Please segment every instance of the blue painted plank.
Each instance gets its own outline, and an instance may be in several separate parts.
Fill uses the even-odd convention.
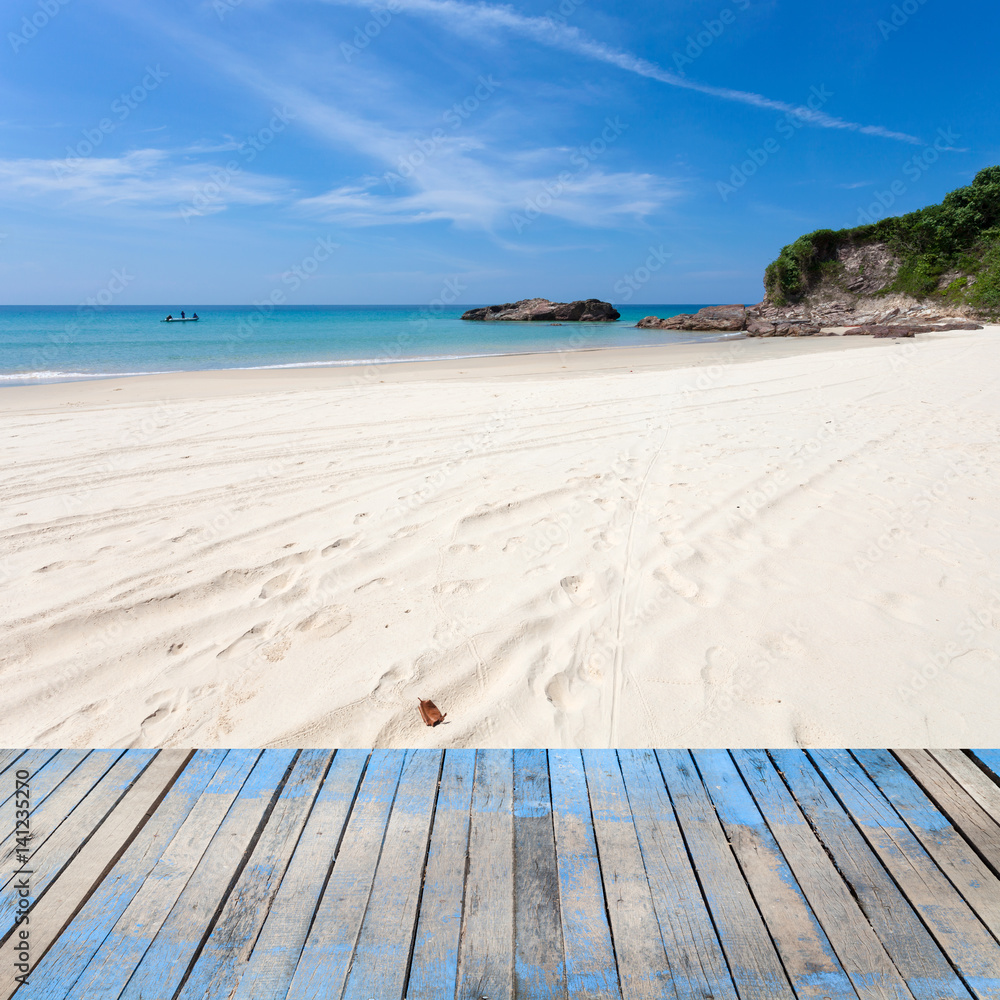
[[[799,750],[772,750],[770,754],[795,799],[834,861],[842,876],[851,887],[860,906],[916,1000],[940,1000],[944,997],[965,999],[970,995],[930,934],[805,754]]]
[[[472,750],[450,750],[446,752],[433,823],[430,848],[406,995],[409,1000],[439,1000],[441,996],[454,997],[458,982],[458,953],[461,927],[473,784],[475,772],[476,753]]]
[[[804,895],[810,904],[859,995],[874,1000],[908,1000],[912,995],[854,897],[765,752],[755,751],[731,751],[732,757]]]
[[[992,777],[995,783],[1000,787],[1000,749],[976,749],[971,751],[980,764],[984,765],[992,773]]]
[[[1000,947],[972,910],[903,821],[897,812],[846,750],[810,750],[809,755],[852,817],[868,843],[910,902],[974,995],[981,1000],[1000,1000]]]
[[[98,751],[88,757],[100,762],[102,753],[110,760],[118,757],[98,780],[55,827],[33,841],[32,856],[32,888],[34,904],[38,903],[69,861],[92,835],[104,819],[131,787],[157,754],[155,750],[135,750],[119,755],[119,751]],[[11,927],[17,901],[12,893],[4,893],[0,898],[0,927]],[[13,876],[4,881],[5,887]]]
[[[245,783],[260,755],[260,751],[231,751],[215,772],[211,782],[191,808],[187,817],[126,909],[76,984],[70,996],[75,1000],[110,1000],[118,996],[140,963],[204,854],[206,849]]]
[[[513,822],[514,835],[515,995],[543,1000],[565,1000],[567,993],[558,879],[547,755],[545,750],[514,750]]]
[[[0,777],[6,772],[8,768],[12,767],[16,762],[25,753],[25,749],[0,749]]]
[[[650,1000],[675,996],[675,986],[644,867],[641,850],[617,756],[614,750],[589,750],[582,752],[605,898],[610,919],[621,992],[624,1000]]]
[[[513,996],[514,981],[513,847],[513,753],[509,750],[478,750],[471,811],[468,871],[466,882],[462,937],[460,943],[458,996],[462,998],[483,997],[500,1000]]]
[[[392,847],[380,859],[369,902],[354,951],[353,961],[343,993],[343,1000],[367,1000],[375,997],[394,1000],[403,999],[408,960],[416,929],[418,904],[442,760],[441,751],[419,750],[408,752],[399,783],[386,834],[386,843]]]
[[[608,920],[582,755],[580,751],[553,750],[548,752],[555,838],[568,993],[575,1000],[612,1000],[621,996],[610,927]]]
[[[728,752],[721,750],[692,751],[703,781],[732,848],[776,946],[797,997],[836,998],[840,1000],[856,1000],[857,994],[781,851]]]
[[[171,839],[182,824],[225,756],[227,751],[199,751],[187,765],[155,813],[143,827],[118,863],[96,889],[41,961],[33,976],[31,986],[20,991],[23,1000],[49,1000],[65,997],[142,885]]]
[[[122,1000],[150,1000],[155,997],[173,997],[210,930],[211,923],[224,905],[234,880],[272,803],[277,797],[296,754],[293,750],[266,750],[260,756],[218,829],[206,833],[212,836],[193,873],[184,886],[121,994]]]
[[[256,943],[233,1000],[273,1000],[286,994],[339,844],[370,753],[366,750],[338,750],[327,774]]]
[[[677,994],[681,997],[712,997],[716,1000],[736,1000],[737,994],[719,941],[688,854],[654,751],[650,750],[618,750],[618,756],[662,939],[665,945]]]
[[[738,992],[746,1000],[794,1000],[794,992],[789,984],[782,964],[730,847],[694,762],[688,752],[657,750],[657,758],[706,900],[711,913]]]
[[[884,750],[854,750],[854,755],[875,784],[891,803],[910,829],[996,938],[1000,939],[1000,880],[980,858],[961,834],[927,796],[919,785],[889,752]]]
[[[229,894],[221,913],[178,996],[178,1000],[199,1000],[206,997],[230,997],[234,993],[247,966],[249,956],[287,867],[333,756],[332,750],[304,749],[297,759],[247,863]]]
[[[341,995],[371,892],[379,859],[385,845],[385,833],[405,757],[404,751],[375,750],[372,755],[346,830],[345,836],[288,990],[287,1000],[324,1000]]]

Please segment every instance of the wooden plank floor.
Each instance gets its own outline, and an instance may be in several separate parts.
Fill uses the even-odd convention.
[[[566,751],[259,751],[4,751],[0,757],[0,1000],[126,1000],[512,1000],[1000,1000],[1000,754],[996,751]]]

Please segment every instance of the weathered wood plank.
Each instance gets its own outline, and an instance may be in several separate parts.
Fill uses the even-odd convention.
[[[809,754],[884,865],[974,994],[982,1000],[1000,1000],[1000,947],[969,906],[913,835],[891,805],[847,752],[838,750],[810,750]]]
[[[794,1000],[794,994],[788,982],[779,957],[733,854],[700,776],[689,753],[681,751],[660,750],[657,755],[679,824],[686,841],[735,983],[741,997],[759,1000]]]
[[[347,826],[342,845],[325,889],[288,990],[287,1000],[326,1000],[331,997],[339,998],[349,969],[353,951],[369,900],[378,862],[385,845],[385,832],[405,757],[402,751],[375,750],[372,755]]]
[[[905,981],[916,1000],[940,1000],[944,997],[965,999],[970,995],[934,940],[805,754],[799,750],[772,750],[771,756],[796,800],[832,857],[842,876],[852,888],[861,907]]]
[[[996,938],[1000,938],[1000,880],[980,858],[965,839],[927,797],[920,787],[887,750],[859,750],[853,754],[879,789],[889,800],[927,852],[944,872]]]
[[[55,827],[88,792],[93,783],[76,776],[70,785],[61,788],[67,776],[87,758],[101,751],[68,750],[59,752],[35,772],[29,780],[31,819],[32,849],[40,846]],[[12,795],[0,805],[0,868],[5,876],[12,867],[9,863],[15,851],[15,830],[14,813],[15,799]],[[107,761],[106,770],[123,751],[110,752],[104,751]],[[14,776],[20,769],[16,767],[10,776],[10,790],[15,788]],[[61,793],[56,800],[51,799],[57,790]]]
[[[621,994],[593,827],[586,779],[581,751],[549,751],[549,766],[559,883],[560,909],[563,929],[568,995],[575,1000],[616,1000]]]
[[[624,1000],[642,1000],[676,996],[673,980],[643,862],[641,850],[618,760],[615,751],[588,750],[583,752],[583,757],[605,897],[611,925],[621,991]]]
[[[825,850],[764,751],[732,751],[732,756],[770,830],[789,865],[798,885],[809,902],[859,996],[873,1000],[910,1000],[911,994],[890,957]]]
[[[199,821],[202,796],[218,785],[220,769],[227,763],[232,764],[237,755],[246,751],[198,751],[181,773],[167,795],[114,868],[95,890],[85,905],[63,932],[40,965],[32,986],[22,993],[22,1000],[53,1000],[65,998],[82,977],[89,984],[82,995],[99,995],[100,989],[118,983],[118,990],[109,993],[116,998],[133,967],[124,951],[116,951],[116,940],[129,940],[130,933],[144,939],[142,923],[135,919],[133,907],[140,896],[157,893],[161,883],[169,879],[174,868],[168,852],[177,850],[177,841],[186,840],[185,826]],[[118,977],[107,969],[109,952],[120,956],[122,973]],[[137,950],[146,945],[136,941]],[[149,933],[155,933],[158,922]]]
[[[234,993],[245,970],[251,952],[333,756],[332,750],[309,749],[301,752],[281,791],[247,863],[228,896],[220,914],[178,996],[178,1000],[202,1000],[206,997],[230,997]]]
[[[512,997],[514,988],[513,831],[513,754],[507,750],[478,750],[471,811],[468,869],[459,960],[458,1000],[486,997],[496,1000]]]
[[[0,749],[0,777],[4,774],[8,768],[13,766],[18,759],[26,752],[22,749],[6,749]]]
[[[855,989],[839,962],[829,941],[728,753],[724,750],[691,751],[740,867],[774,942],[797,997],[838,998],[842,1000],[857,1000]]]
[[[117,862],[183,768],[190,755],[189,751],[158,751],[126,791],[102,817],[95,835],[89,837],[59,876],[56,891],[48,893],[35,904],[30,915],[31,948],[34,962],[41,959],[64,928],[99,884],[110,867]],[[13,948],[15,941],[11,937],[0,950],[0,996],[8,997],[17,986],[15,961]]]
[[[1000,785],[1000,749],[976,749],[969,752],[975,757],[979,764],[983,765],[991,772],[990,776],[994,783]],[[1000,817],[996,817],[999,821]]]
[[[369,754],[368,750],[339,750],[336,755],[311,812],[252,953],[233,1000],[272,1000],[276,997],[284,997],[290,983],[325,883],[332,866]]]
[[[73,787],[68,788],[69,801],[75,803],[68,815],[51,815],[52,810],[44,810],[39,823],[48,820],[52,825],[32,838],[32,895],[36,906],[69,861],[100,825],[156,756],[155,750],[135,750],[119,755],[118,751],[97,751],[86,758],[93,761],[92,773],[104,772],[83,795],[78,795]],[[0,926],[6,935],[13,921],[16,905],[15,896],[5,891],[0,897]],[[12,881],[12,876],[4,881],[4,888]]]
[[[687,998],[712,997],[716,1000],[735,1000],[737,993],[685,845],[655,754],[652,750],[619,750],[618,755],[654,905],[678,997]]]
[[[205,792],[193,806],[188,817],[162,855],[145,882],[69,995],[75,1000],[111,1000],[118,997],[154,939],[203,856],[208,845],[231,807],[259,757],[260,751],[233,751],[219,768]]]
[[[260,756],[218,829],[213,832],[207,847],[121,994],[123,1000],[174,996],[219,912],[272,804],[276,799],[296,755],[293,750],[266,750]]]
[[[354,950],[353,960],[343,992],[343,1000],[401,1000],[404,994],[408,961],[417,923],[417,911],[443,754],[437,751],[412,751],[407,754],[386,832],[386,842],[390,849],[382,852],[369,902]]]
[[[17,767],[13,770],[27,770],[32,777],[42,769],[46,763],[56,757],[60,751],[49,749],[30,749],[8,752],[17,754]],[[15,779],[13,774],[8,774],[0,787],[0,802],[5,802],[15,795]]]
[[[932,750],[931,753],[941,764],[965,789],[972,798],[995,820],[1000,822],[1000,787],[967,756],[959,750]]]
[[[416,935],[406,993],[409,1000],[438,1000],[455,997],[458,980],[458,955],[465,887],[465,873],[476,756],[474,750],[450,750],[446,752],[435,812]]]
[[[927,751],[894,750],[893,754],[921,788],[952,823],[976,848],[995,872],[1000,872],[1000,827],[939,762]]]
[[[514,825],[514,896],[515,996],[540,1000],[566,1000],[566,979],[551,795],[546,751],[527,749],[514,751],[513,821]]]

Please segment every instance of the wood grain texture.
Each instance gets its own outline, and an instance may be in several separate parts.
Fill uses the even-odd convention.
[[[611,924],[621,992],[624,1000],[638,1000],[677,996],[672,975],[643,861],[641,850],[616,752],[605,750],[588,750],[583,752],[585,771],[606,904]]]
[[[33,962],[39,961],[109,870],[119,859],[179,774],[190,756],[190,751],[142,751],[140,774],[129,781],[126,791],[115,800],[109,812],[101,812],[96,832],[91,829],[86,840],[68,863],[58,872],[58,888],[37,902],[31,912],[31,939]],[[0,996],[8,996],[16,987],[12,937],[0,950]],[[127,780],[120,772],[116,779]]]
[[[459,951],[459,985],[456,995],[459,1000],[502,1000],[514,994],[514,895],[513,872],[513,752],[508,750],[478,750],[470,818],[469,852],[463,915],[463,928]]]
[[[655,754],[652,750],[619,750],[618,755],[654,906],[678,996],[735,1000],[737,994],[696,875],[693,869]]]
[[[829,941],[728,753],[721,751],[692,751],[704,783],[750,890],[776,946],[786,973],[798,998],[811,997],[830,1000],[857,1000],[855,990],[837,958]]]
[[[341,848],[326,886],[288,991],[288,1000],[326,1000],[330,997],[340,997],[351,963],[353,952],[369,901],[379,859],[384,849],[386,829],[406,755],[403,751],[375,750],[372,755],[350,817]]]
[[[343,1000],[366,1000],[372,998],[399,1000],[403,997],[408,961],[416,929],[418,904],[443,754],[437,751],[417,752],[410,751],[404,764],[386,833],[389,850],[383,851],[354,952],[353,961],[343,993]]]
[[[1000,749],[977,749],[970,751],[978,766],[984,767],[990,772],[989,776],[994,783],[1000,786]],[[996,819],[1000,820],[1000,815]]]
[[[434,819],[418,923],[406,992],[408,1000],[453,1000],[457,989],[459,944],[465,889],[465,878],[476,755],[474,750],[448,750],[445,755]]]
[[[799,807],[764,751],[732,751],[731,755],[802,891],[812,908],[860,997],[876,1000],[910,1000],[911,994],[902,977],[829,856],[822,842],[818,840]]]
[[[810,750],[809,755],[852,817],[867,841],[975,996],[984,1000],[1000,1000],[1000,946],[871,780],[846,751]]]
[[[368,750],[339,750],[336,755],[314,805],[256,943],[233,1000],[271,1000],[275,997],[284,997],[290,983],[337,849],[369,755]]]
[[[163,996],[174,997],[226,899],[271,805],[278,795],[296,754],[289,750],[269,750],[261,753],[217,830],[208,832],[209,840],[194,870],[122,992],[122,1000],[137,1000]]]
[[[586,777],[581,751],[552,750],[548,753],[560,904],[568,995],[576,1000],[614,1000],[621,995],[596,843],[593,830]]]
[[[118,863],[96,889],[41,962],[31,985],[19,993],[20,1000],[53,1000],[65,997],[102,947],[118,921],[138,894],[144,890],[163,853],[185,822],[227,755],[227,751],[199,751],[183,770],[159,807],[138,834]],[[155,883],[160,879],[154,875],[151,880]]]
[[[965,754],[958,750],[931,750],[931,754],[965,789],[972,798],[995,820],[1000,821],[1000,787],[973,761]]]
[[[732,977],[741,996],[758,1000],[794,1000],[794,995],[772,941],[738,865],[691,755],[684,751],[656,751],[678,820],[700,880],[704,896],[714,920]]]
[[[887,750],[855,750],[853,755],[906,823],[909,829],[996,938],[1000,939],[1000,880],[980,858],[961,834],[933,804],[921,788]]]
[[[566,979],[559,895],[559,881],[556,857],[547,753],[543,750],[515,750],[513,807],[514,847],[515,996],[543,1000],[566,1000]]]
[[[775,750],[770,753],[784,780],[854,894],[860,906],[916,1000],[939,1000],[943,997],[965,999],[969,993],[911,906],[805,754],[799,750]]]

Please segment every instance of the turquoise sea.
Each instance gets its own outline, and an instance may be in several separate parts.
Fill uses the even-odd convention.
[[[646,315],[670,316],[702,308],[700,304],[619,306],[623,318],[614,323],[572,324],[467,322],[459,319],[466,307],[434,311],[420,306],[323,306],[301,307],[214,306],[73,307],[53,306],[0,306],[0,386],[179,371],[354,365],[410,360],[446,359],[683,342],[719,338],[715,335],[637,329],[635,324]],[[160,323],[168,313],[179,317],[181,309],[199,314],[198,323]]]

